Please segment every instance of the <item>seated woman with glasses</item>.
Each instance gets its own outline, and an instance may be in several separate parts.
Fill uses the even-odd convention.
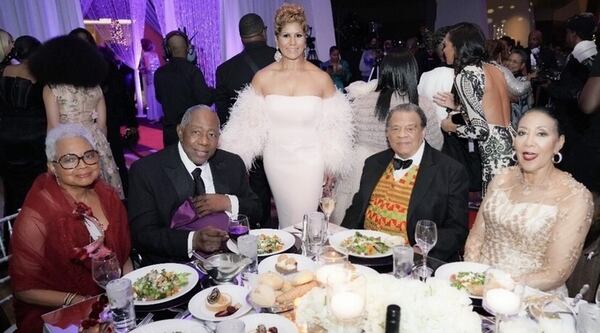
[[[114,188],[99,179],[99,155],[92,135],[89,130],[78,124],[59,125],[48,132],[46,140],[46,152],[49,172],[40,175],[35,181],[27,196],[14,228],[11,241],[10,277],[15,299],[15,308],[18,330],[22,332],[40,332],[42,328],[41,315],[62,306],[67,306],[104,291],[92,279],[91,264],[92,258],[102,258],[111,253],[116,254],[122,273],[131,272],[130,249],[130,237],[125,208]]]

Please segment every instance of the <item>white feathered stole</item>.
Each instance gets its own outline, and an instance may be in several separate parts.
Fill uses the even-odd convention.
[[[224,150],[234,153],[240,156],[244,162],[247,169],[249,170],[254,159],[262,154],[268,135],[269,121],[265,113],[265,100],[263,96],[256,94],[252,86],[248,85],[244,89],[240,91],[237,99],[230,111],[230,117],[221,134],[219,143],[219,147]]]
[[[266,104],[264,97],[256,93],[250,84],[240,92],[236,101],[231,110],[229,120],[223,129],[220,139],[220,148],[239,155],[249,170],[254,159],[262,154],[268,138],[269,129],[271,125],[265,112]],[[342,93],[336,92],[334,96],[323,99],[321,117],[317,128],[326,171],[334,175],[339,176],[346,174],[349,170],[350,166],[348,162],[351,158],[354,141],[354,129],[352,119],[352,110],[348,101]]]
[[[323,99],[323,104],[322,117],[317,129],[319,134],[326,172],[338,177],[347,175],[351,168],[350,162],[353,157],[353,150],[355,139],[355,130],[353,122],[353,112],[350,104],[344,95],[341,92],[338,91],[331,97]]]

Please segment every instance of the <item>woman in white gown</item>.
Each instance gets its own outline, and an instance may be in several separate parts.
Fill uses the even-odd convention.
[[[344,96],[337,91],[328,74],[309,62],[305,58],[307,24],[303,8],[293,4],[284,4],[277,10],[275,20],[275,32],[277,43],[276,62],[257,72],[250,86],[241,91],[232,109],[230,118],[224,129],[220,140],[221,148],[240,155],[249,169],[256,156],[262,155],[266,174],[276,203],[280,229],[301,222],[304,214],[318,209],[324,183],[330,187],[333,178],[345,174],[349,167],[348,161],[351,157],[353,140],[352,116],[350,106]]]

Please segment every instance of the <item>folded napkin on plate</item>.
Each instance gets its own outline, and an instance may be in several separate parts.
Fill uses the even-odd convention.
[[[229,217],[223,212],[213,213],[205,216],[199,217],[196,212],[190,200],[186,200],[178,207],[171,220],[170,228],[175,230],[194,231],[199,230],[204,228],[210,226],[226,231],[228,230]]]

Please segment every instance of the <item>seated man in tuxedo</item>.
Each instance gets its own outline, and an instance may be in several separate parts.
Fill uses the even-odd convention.
[[[352,229],[372,229],[404,237],[411,245],[415,244],[414,234],[417,221],[424,218],[436,222],[439,239],[429,255],[444,261],[458,260],[457,255],[464,245],[468,232],[468,177],[462,165],[434,149],[425,142],[426,117],[422,110],[415,104],[402,104],[391,109],[386,120],[386,137],[391,148],[371,156],[365,161],[359,189],[345,215],[341,226]]]
[[[199,105],[187,109],[177,130],[179,143],[167,147],[163,150],[135,162],[130,169],[130,191],[128,201],[128,210],[133,244],[142,256],[144,265],[169,261],[183,261],[188,260],[193,250],[209,253],[220,249],[227,237],[227,231],[208,226],[195,231],[178,230],[171,228],[171,222],[176,210],[190,198],[191,206],[200,217],[213,213],[246,214],[251,221],[260,217],[260,206],[256,196],[249,187],[248,178],[244,164],[239,156],[217,148],[220,131],[219,117],[208,106]]]

